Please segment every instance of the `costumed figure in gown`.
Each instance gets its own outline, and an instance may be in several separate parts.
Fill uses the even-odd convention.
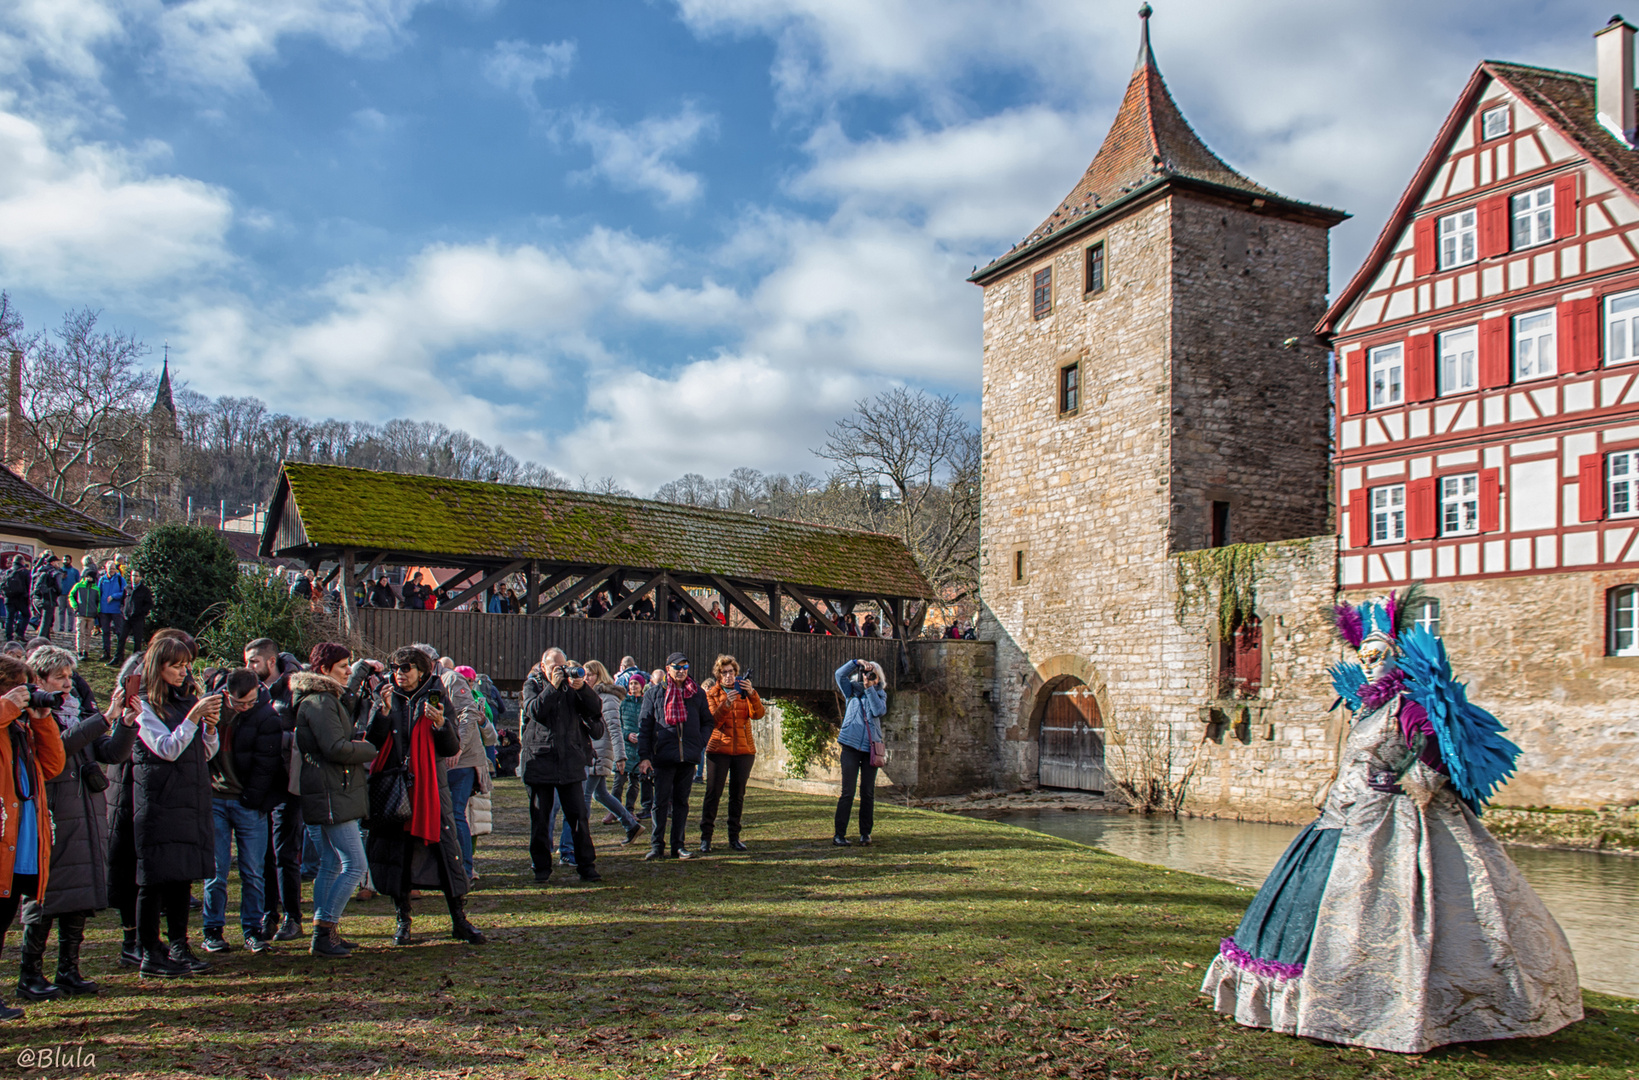
[[[1331,669],[1337,693],[1354,719],[1319,818],[1295,839],[1254,898],[1234,937],[1224,940],[1201,989],[1242,1025],[1393,1052],[1416,1053],[1449,1043],[1548,1035],[1584,1016],[1575,962],[1562,930],[1478,817],[1497,787],[1512,774],[1519,751],[1492,715],[1468,702],[1465,685],[1454,681],[1441,640],[1412,624],[1416,586],[1402,597],[1335,608],[1338,633],[1357,652],[1359,664],[1340,663]]]

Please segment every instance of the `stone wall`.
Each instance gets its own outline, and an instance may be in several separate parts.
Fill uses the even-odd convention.
[[[1523,752],[1516,775],[1496,798],[1504,806],[1594,807],[1639,800],[1639,657],[1606,657],[1606,591],[1639,580],[1639,569],[1622,572],[1565,573],[1442,583],[1428,588],[1426,594],[1441,600],[1441,631],[1456,678],[1468,683],[1470,700],[1496,714]],[[1352,602],[1377,596],[1378,592],[1352,591],[1344,595]]]

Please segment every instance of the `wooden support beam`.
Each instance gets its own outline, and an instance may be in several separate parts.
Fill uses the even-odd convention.
[[[321,581],[322,585],[328,588],[331,582],[337,578],[341,569],[339,562]]]
[[[531,613],[541,613],[546,610],[546,594],[558,585],[574,576],[575,571],[571,570],[558,572],[538,583],[532,598],[534,607]]]
[[[893,599],[888,602],[887,610],[889,617],[889,623],[893,630],[893,637],[897,639],[904,639],[904,624],[902,615],[903,609],[903,602],[898,599]]]
[[[785,629],[783,622],[780,586],[776,583],[769,583],[765,589],[769,605],[769,613],[777,629]]]
[[[710,626],[718,626],[716,620],[709,610],[688,592],[686,588],[674,581],[668,576],[665,580],[665,584],[668,589],[679,597],[686,606],[693,611],[703,624]]]
[[[524,564],[524,560],[519,560],[491,573],[472,586],[452,597],[441,607],[454,608],[520,569]]]
[[[746,596],[736,585],[724,578],[713,575],[712,580],[726,600],[730,600],[758,626],[765,630],[779,630],[783,629],[777,620],[761,609]]]
[[[606,566],[581,579],[573,585],[551,597],[546,606],[549,612],[562,610],[598,588],[611,576],[619,571],[618,567]]]
[[[838,636],[846,636],[843,630],[811,600],[796,588],[785,584],[782,589],[789,595],[802,607],[829,633]]]
[[[529,560],[525,569],[524,608],[525,614],[533,614],[535,611],[537,595],[536,583],[537,579],[537,563],[533,560]]]
[[[387,555],[386,550],[380,552],[348,583],[349,587],[367,581],[371,572],[383,562]]]
[[[666,578],[666,573],[662,571],[656,574],[612,606],[600,619],[613,619],[617,617],[650,592]]]

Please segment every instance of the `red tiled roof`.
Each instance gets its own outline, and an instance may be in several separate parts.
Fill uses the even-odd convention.
[[[1373,280],[1414,214],[1427,187],[1488,81],[1495,79],[1517,95],[1594,164],[1631,195],[1639,198],[1639,150],[1627,148],[1597,120],[1596,79],[1575,73],[1498,61],[1484,61],[1477,67],[1446,120],[1440,132],[1393,211],[1370,254],[1314,330],[1323,339],[1336,332],[1338,322]]]

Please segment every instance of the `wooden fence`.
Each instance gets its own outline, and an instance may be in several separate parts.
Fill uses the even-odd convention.
[[[696,679],[704,678],[719,653],[731,653],[759,687],[774,691],[820,691],[832,687],[832,673],[848,659],[859,657],[880,662],[892,689],[900,676],[900,642],[892,639],[854,638],[689,624],[446,611],[365,608],[357,611],[361,636],[383,653],[410,643],[430,643],[444,654],[501,682],[522,681],[547,647],[557,646],[574,660],[599,659],[614,673],[622,657],[630,654],[646,672],[662,666],[668,653],[679,650],[689,656]]]

